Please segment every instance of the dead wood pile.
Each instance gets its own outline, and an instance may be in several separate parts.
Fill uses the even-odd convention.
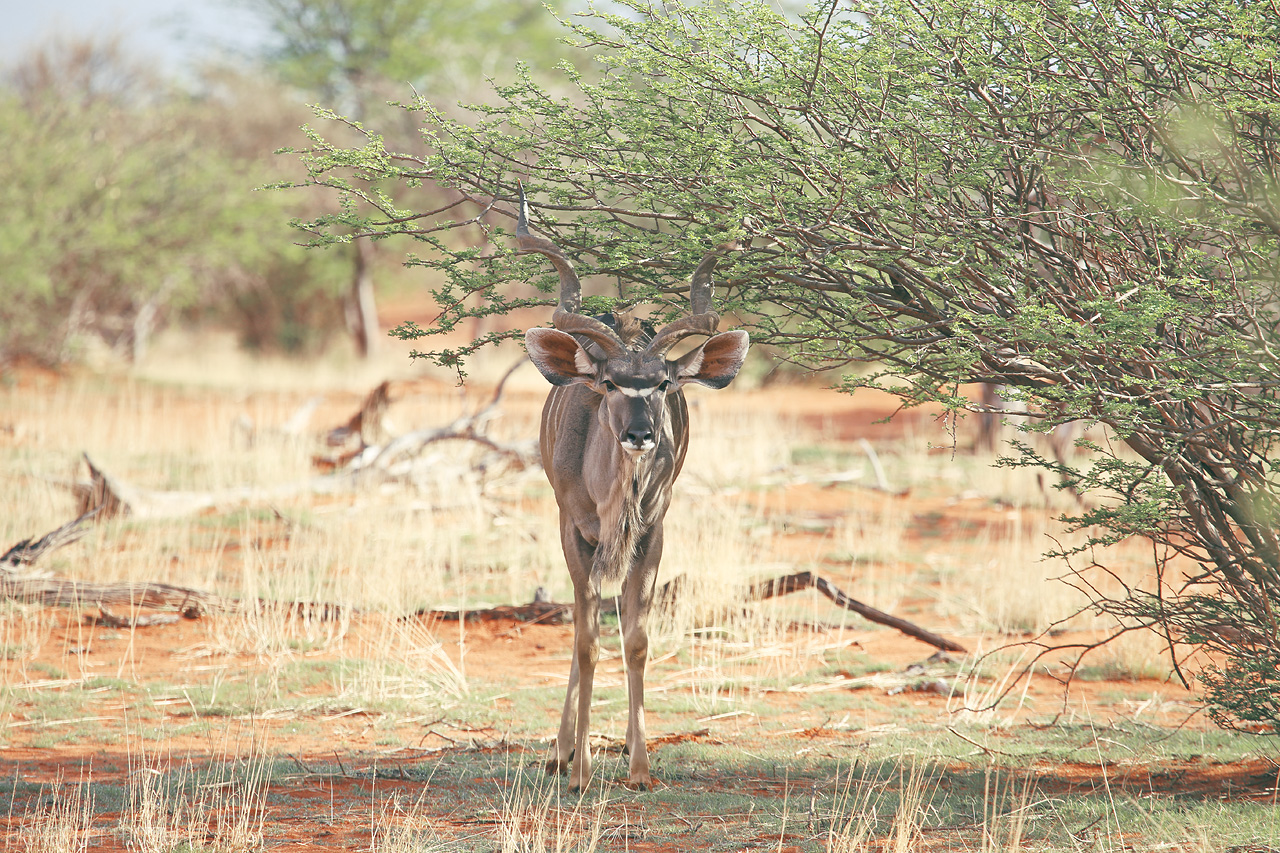
[[[100,622],[115,627],[157,625],[176,621],[177,615],[140,614],[140,609],[173,611],[191,620],[211,611],[229,612],[244,608],[245,602],[186,587],[157,582],[98,583],[49,577],[32,572],[33,565],[41,556],[79,539],[85,532],[82,526],[98,514],[95,508],[39,539],[27,538],[11,547],[0,559],[0,598],[69,607],[97,606],[101,610]],[[876,623],[892,627],[912,637],[946,651],[965,652],[963,646],[849,597],[826,579],[809,571],[754,583],[746,590],[745,601],[759,601],[807,589],[817,590],[838,605]],[[513,620],[534,623],[562,624],[572,620],[572,605],[548,601],[541,587],[531,603],[465,611],[436,609],[419,611],[414,616],[459,621]],[[354,608],[328,603],[259,600],[252,603],[256,608],[280,610],[293,615],[328,620],[356,612]],[[680,593],[682,578],[678,577],[659,588],[655,603],[660,607],[672,607]],[[602,602],[603,611],[617,610],[620,606],[617,597]],[[107,605],[129,607],[130,616],[118,616],[109,610]]]
[[[521,469],[540,465],[536,441],[517,443],[500,442],[488,435],[488,427],[495,417],[508,379],[526,360],[522,359],[505,372],[488,403],[444,426],[425,428],[394,436],[388,434],[383,416],[391,400],[388,381],[381,384],[366,397],[360,408],[346,423],[325,433],[325,443],[338,449],[333,455],[313,455],[313,465],[329,473],[297,481],[260,486],[239,486],[217,490],[156,490],[140,487],[106,471],[85,454],[83,458],[90,478],[65,485],[75,494],[79,514],[93,513],[98,520],[119,517],[138,519],[182,518],[214,509],[252,503],[267,504],[301,495],[339,494],[387,482],[414,484],[435,462],[421,458],[429,446],[448,441],[464,441],[479,444],[489,452],[473,466],[483,474],[507,468]],[[289,434],[296,432],[298,415],[314,410],[316,401],[310,399],[290,421]]]
[[[424,428],[391,437],[385,428],[384,413],[391,400],[388,383],[384,382],[368,395],[361,407],[347,423],[327,434],[326,444],[340,449],[336,454],[313,456],[313,463],[320,469],[356,472],[377,472],[386,477],[404,477],[413,473],[413,460],[419,457],[428,446],[445,441],[465,441],[480,444],[508,465],[523,468],[540,464],[536,442],[503,443],[488,435],[488,427],[496,415],[508,380],[528,359],[522,359],[511,366],[500,379],[490,400],[476,411],[461,416],[445,426]],[[488,467],[489,463],[481,462],[480,467]]]

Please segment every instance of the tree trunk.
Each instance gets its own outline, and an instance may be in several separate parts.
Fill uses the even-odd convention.
[[[357,239],[353,241],[354,252],[353,275],[348,305],[348,325],[354,337],[358,354],[364,359],[374,355],[378,347],[379,332],[372,270],[374,247],[368,239]]]
[[[133,364],[138,365],[147,355],[151,335],[154,330],[158,313],[158,298],[153,296],[146,301],[139,309],[132,322],[132,333],[130,339],[130,359]]]

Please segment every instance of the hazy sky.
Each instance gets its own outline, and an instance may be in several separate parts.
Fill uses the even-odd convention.
[[[262,34],[253,16],[234,7],[229,0],[26,0],[20,3],[7,4],[0,29],[0,63],[8,65],[21,58],[27,50],[54,35],[120,34],[125,46],[154,57],[177,70],[190,59],[197,59],[221,48],[250,48],[261,42]]]

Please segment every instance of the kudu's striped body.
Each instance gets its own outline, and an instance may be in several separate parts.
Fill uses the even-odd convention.
[[[517,238],[522,249],[546,255],[560,272],[560,304],[553,318],[554,329],[532,328],[525,335],[531,360],[554,386],[543,409],[540,441],[542,461],[559,506],[561,542],[574,587],[575,644],[566,698],[549,772],[570,772],[570,789],[585,789],[591,774],[588,729],[594,673],[599,654],[599,613],[602,581],[622,579],[621,618],[629,704],[626,744],[629,755],[628,784],[642,787],[652,784],[645,741],[643,694],[648,645],[646,625],[663,547],[663,521],[688,445],[688,411],[680,386],[691,383],[722,389],[736,376],[749,346],[745,331],[715,333],[718,317],[711,309],[711,276],[719,251],[707,256],[695,272],[691,284],[692,315],[654,332],[644,324],[611,316],[607,320],[580,315],[580,285],[569,261],[554,243],[527,233],[527,208],[522,192]],[[665,358],[669,348],[690,335],[710,336],[702,345],[673,361]]]

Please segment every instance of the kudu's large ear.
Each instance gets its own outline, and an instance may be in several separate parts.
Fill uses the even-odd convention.
[[[710,338],[701,346],[689,352],[676,361],[678,381],[682,384],[694,383],[715,389],[724,388],[735,378],[743,363],[749,348],[748,333],[739,329],[718,334]]]
[[[597,371],[595,362],[570,334],[552,328],[533,328],[526,331],[526,341],[529,358],[550,383],[561,386],[595,381]]]

